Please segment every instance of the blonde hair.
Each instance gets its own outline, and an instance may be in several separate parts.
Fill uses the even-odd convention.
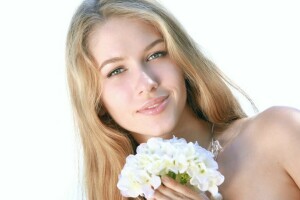
[[[105,0],[101,1],[89,0],[85,0],[81,5],[73,16],[67,38],[66,54],[68,82],[75,118],[81,137],[83,147],[84,157],[85,185],[86,183],[87,195],[89,200],[124,199],[119,192],[116,186],[119,174],[125,162],[125,158],[130,154],[134,152],[136,145],[133,139],[127,131],[120,127],[103,111],[103,107],[100,100],[101,94],[101,87],[95,61],[89,49],[88,43],[89,37],[96,26],[100,26],[109,18],[113,16],[134,18],[139,19],[151,24],[160,31],[166,43],[169,54],[184,71],[188,96],[187,101],[197,116],[202,119],[215,124],[220,127],[224,127],[234,120],[247,116],[244,112],[228,86],[228,84],[234,86],[217,68],[213,63],[204,57],[190,37],[184,31],[176,20],[160,5],[156,2],[148,0]]]

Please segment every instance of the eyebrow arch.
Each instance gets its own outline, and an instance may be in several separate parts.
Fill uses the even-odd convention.
[[[99,69],[101,69],[106,65],[110,63],[112,63],[120,61],[124,59],[123,57],[115,57],[108,59],[103,62],[100,66]],[[160,43],[164,42],[164,39],[160,38],[156,40],[149,44],[144,50],[145,51],[147,51],[154,47],[156,45]]]
[[[101,69],[106,65],[110,63],[112,63],[120,61],[124,59],[125,58],[119,57],[113,57],[115,58],[108,59],[106,60],[101,64],[99,69]]]
[[[163,43],[164,41],[164,39],[160,38],[156,40],[151,43],[146,47],[144,51],[148,51],[149,50],[159,43]]]

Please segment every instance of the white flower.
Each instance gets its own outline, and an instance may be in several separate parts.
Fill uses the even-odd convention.
[[[214,158],[212,153],[201,147],[196,143],[187,143],[185,139],[173,137],[172,139],[166,140],[159,138],[151,138],[145,143],[141,144],[137,147],[137,151],[136,155],[129,155],[126,159],[126,163],[119,176],[119,180],[117,186],[121,192],[122,195],[126,197],[132,197],[145,196],[146,198],[150,198],[154,192],[161,184],[160,176],[167,175],[172,177],[180,182],[194,187],[202,192],[209,191],[214,199],[219,200],[223,198],[218,192],[218,186],[222,184],[224,180],[224,176],[218,171],[218,165]]]

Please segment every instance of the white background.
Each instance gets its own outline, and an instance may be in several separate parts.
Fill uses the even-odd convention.
[[[30,0],[24,1],[1,1],[0,6],[0,134],[0,199],[9,200],[29,199],[34,200],[66,200],[81,199],[79,182],[78,159],[79,146],[74,131],[67,90],[64,59],[64,48],[67,29],[72,15],[80,0],[71,1],[59,0],[46,1]],[[273,1],[265,0],[243,1],[187,0],[183,1],[167,0],[161,0],[177,17],[196,40],[207,55],[231,78],[250,95],[261,111],[276,104],[300,108],[300,96],[299,92],[300,80],[297,71],[300,65],[300,25],[300,5],[295,1],[289,0]]]

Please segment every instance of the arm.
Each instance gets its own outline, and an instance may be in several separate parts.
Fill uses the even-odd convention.
[[[284,130],[286,130],[286,134],[282,134],[280,138],[281,138],[282,146],[282,155],[283,166],[287,172],[294,181],[300,190],[300,158],[299,160],[300,152],[300,111],[298,110],[289,109],[287,110],[283,110],[283,117],[287,119],[284,121],[282,127],[283,125]]]
[[[275,159],[277,159],[284,170],[292,179],[299,190],[300,188],[300,158],[299,160],[300,152],[300,111],[296,109],[284,107],[273,107],[263,112],[261,116],[263,124],[260,128],[265,130],[268,129],[267,134],[262,138],[264,142],[268,148],[271,152],[271,156]]]

